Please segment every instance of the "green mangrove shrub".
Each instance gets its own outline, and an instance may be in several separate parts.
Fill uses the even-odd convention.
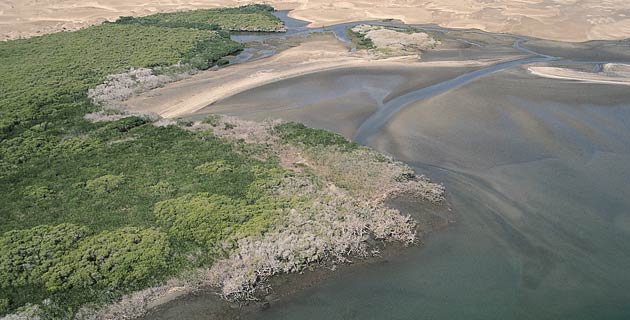
[[[134,227],[126,227],[120,229],[102,232],[84,240],[73,250],[64,255],[58,263],[51,267],[45,275],[47,289],[52,291],[99,287],[113,290],[122,289],[138,288],[164,276],[167,272],[171,255],[171,250],[167,235],[155,229],[145,229]]]
[[[304,124],[292,122],[287,122],[275,126],[274,131],[285,143],[298,143],[308,147],[316,147],[335,146],[344,151],[351,151],[360,147],[357,143],[349,141],[344,137],[338,134],[323,129],[307,128]]]
[[[43,225],[23,230],[14,230],[3,233],[0,237],[0,289],[9,291],[11,287],[17,287],[43,284],[44,275],[53,267],[59,264],[68,251],[77,247],[79,241],[83,239],[88,235],[87,227],[70,224],[61,224],[55,226]]]
[[[239,235],[264,232],[279,215],[281,209],[289,205],[272,198],[263,198],[250,205],[244,200],[234,199],[226,196],[206,193],[200,193],[193,195],[188,195],[159,202],[155,206],[154,213],[159,224],[168,230],[169,234],[179,242],[188,242],[207,249],[212,250],[222,241],[236,235]]]
[[[36,203],[50,199],[55,197],[55,193],[46,186],[27,186],[23,195],[24,197]]]
[[[97,194],[109,193],[114,191],[120,187],[124,182],[126,178],[122,175],[113,175],[109,174],[107,175],[101,176],[91,180],[87,181],[85,187],[89,192]]]
[[[194,168],[200,173],[210,175],[215,174],[219,174],[227,172],[234,172],[234,167],[225,160],[221,159],[216,161],[207,162]]]
[[[249,31],[264,31],[269,32],[284,31],[283,24],[281,20],[272,14],[274,10],[272,6],[261,4],[254,4],[239,7],[207,9],[166,13],[159,13],[152,15],[137,18],[127,16],[119,18],[116,22],[118,24],[133,24],[165,27],[174,28],[188,28],[204,30]]]
[[[9,309],[9,300],[4,298],[0,298],[0,315],[6,313]]]
[[[158,182],[150,186],[149,189],[153,194],[161,196],[167,196],[172,195],[177,192],[177,187],[170,183],[166,181],[158,181]]]
[[[220,122],[221,118],[219,115],[218,115],[213,114],[209,115],[205,118],[204,118],[202,122],[206,124],[209,124],[214,127],[218,126]]]

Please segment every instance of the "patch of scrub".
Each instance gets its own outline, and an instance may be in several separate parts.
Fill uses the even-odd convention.
[[[630,78],[630,64],[612,63],[606,63],[608,64],[604,64],[602,68],[602,72],[612,76],[626,77]]]
[[[433,49],[438,46],[440,42],[427,33],[415,30],[410,28],[404,29],[373,25],[361,24],[350,29],[351,33],[360,46],[368,49],[373,55],[384,57],[415,55],[420,55],[423,50]]]
[[[265,294],[267,280],[274,275],[300,272],[308,268],[323,265],[328,266],[348,262],[351,258],[377,255],[382,247],[377,243],[398,242],[408,246],[418,241],[418,228],[425,229],[410,217],[386,205],[386,199],[404,194],[430,203],[439,204],[444,201],[444,187],[416,174],[410,167],[370,149],[350,142],[341,136],[324,130],[308,128],[300,124],[275,121],[257,122],[247,121],[232,117],[213,115],[201,122],[195,122],[184,129],[203,134],[209,133],[234,144],[241,153],[266,161],[276,158],[280,167],[253,169],[255,179],[245,192],[252,201],[235,201],[227,197],[201,193],[161,201],[155,205],[154,213],[159,224],[176,242],[195,249],[186,253],[188,259],[196,259],[210,251],[214,259],[212,263],[172,279],[162,285],[129,294],[113,304],[98,310],[82,309],[83,314],[96,314],[97,318],[107,318],[113,315],[131,318],[143,315],[148,309],[172,298],[173,293],[182,294],[209,287],[216,288],[221,296],[229,300],[249,300]],[[195,168],[208,177],[239,170],[223,161],[213,161]]]

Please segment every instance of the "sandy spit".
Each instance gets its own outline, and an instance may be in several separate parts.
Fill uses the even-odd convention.
[[[527,69],[533,74],[542,77],[554,79],[569,80],[587,83],[613,84],[620,85],[630,85],[630,77],[617,76],[613,76],[602,73],[584,72],[567,68],[551,67],[531,66]]]
[[[164,118],[175,118],[193,113],[213,103],[245,91],[267,84],[308,74],[337,69],[377,66],[422,67],[452,67],[483,66],[498,62],[485,60],[442,61],[422,62],[415,56],[398,57],[385,59],[376,59],[362,52],[350,52],[348,47],[330,35],[315,36],[296,47],[284,51],[271,57],[248,63],[231,66],[214,71],[206,71],[184,80],[170,84],[133,98],[127,101],[129,109],[136,112],[153,112]]]

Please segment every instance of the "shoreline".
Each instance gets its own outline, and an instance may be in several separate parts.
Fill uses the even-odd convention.
[[[366,257],[349,257],[350,261],[346,263],[326,263],[314,265],[298,273],[286,273],[275,275],[264,282],[253,300],[241,301],[229,301],[222,299],[216,288],[204,286],[196,287],[174,285],[166,290],[162,290],[164,294],[153,298],[148,303],[144,315],[132,319],[142,320],[161,319],[160,316],[165,310],[178,304],[202,300],[213,306],[211,309],[221,315],[217,318],[222,320],[235,319],[244,314],[250,314],[266,310],[294,295],[322,282],[331,280],[355,272],[359,269],[370,265],[387,263],[392,259],[404,254],[413,247],[422,247],[426,239],[436,232],[443,230],[456,221],[456,213],[452,212],[449,203],[435,204],[427,203],[423,200],[404,195],[385,200],[386,206],[398,209],[405,215],[410,214],[418,224],[417,234],[418,243],[408,246],[395,242],[376,242],[371,245],[378,250],[378,254]],[[411,208],[410,203],[415,205],[415,210],[403,211],[402,207]],[[429,219],[434,222],[422,224],[420,221]]]
[[[368,245],[373,254],[366,256],[348,256],[346,261],[341,262],[328,259],[312,265],[299,272],[275,274],[260,283],[253,296],[247,299],[228,300],[221,296],[220,289],[215,287],[205,279],[206,269],[191,270],[168,280],[163,284],[130,293],[109,304],[96,308],[85,306],[74,319],[116,319],[159,320],[165,309],[181,304],[187,305],[192,301],[202,300],[219,320],[239,319],[244,314],[250,314],[263,311],[317,284],[337,278],[375,264],[383,264],[403,255],[414,247],[421,248],[426,240],[434,233],[447,228],[456,221],[456,214],[452,209],[447,199],[437,203],[432,203],[413,194],[402,193],[389,197],[383,201],[383,205],[388,208],[399,210],[401,215],[409,215],[416,223],[416,241],[411,245],[389,240],[371,240]]]
[[[197,122],[188,127],[190,131],[211,131],[215,136],[232,142],[241,141],[259,145],[266,141],[268,149],[260,157],[277,156],[283,169],[295,172],[281,178],[273,194],[280,196],[288,194],[311,199],[307,207],[296,206],[282,211],[282,216],[263,233],[234,238],[235,245],[226,256],[218,257],[211,266],[182,272],[162,284],[128,294],[110,304],[101,306],[85,306],[79,313],[79,318],[102,319],[133,319],[143,317],[149,310],[194,293],[209,293],[225,302],[241,304],[266,299],[278,275],[301,274],[308,270],[334,268],[357,261],[368,263],[388,247],[400,248],[416,244],[432,231],[444,227],[454,220],[450,211],[443,186],[432,182],[403,163],[365,147],[354,146],[344,139],[350,149],[344,150],[343,145],[324,145],[311,149],[305,144],[288,141],[283,144],[279,121],[254,122],[241,120],[233,117],[219,117],[217,121],[232,124],[224,129],[220,126]],[[286,292],[283,296],[289,295],[302,281],[298,276],[297,281],[274,292]],[[314,273],[314,280],[325,278],[325,273]],[[311,174],[302,175],[305,166],[311,169]]]

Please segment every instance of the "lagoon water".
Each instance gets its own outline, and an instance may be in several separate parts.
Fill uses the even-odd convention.
[[[365,68],[328,71],[278,82],[247,91],[209,106],[199,114],[210,112],[227,113],[251,119],[282,118],[336,131],[404,161],[447,187],[449,200],[457,221],[444,230],[431,234],[421,247],[413,247],[383,263],[362,265],[271,303],[267,310],[242,314],[230,310],[224,318],[257,319],[630,319],[630,87],[539,78],[530,74],[521,66],[515,64],[444,88],[439,85],[471,71],[464,68],[414,69]],[[217,306],[202,295],[168,304],[152,315],[151,319],[211,319]],[[440,89],[427,95],[422,89],[436,85]]]

